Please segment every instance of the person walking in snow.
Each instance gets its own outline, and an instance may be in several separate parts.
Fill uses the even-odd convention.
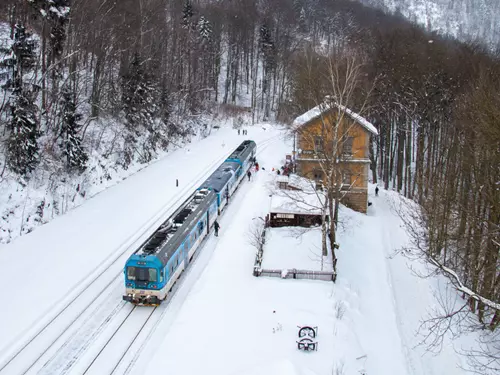
[[[259,169],[259,164],[257,163],[255,163],[255,170],[258,171]]]
[[[248,182],[249,180],[250,182],[251,174],[250,170],[248,170],[247,174],[248,178]]]
[[[376,186],[375,191],[375,195],[378,196],[379,189],[378,186]]]
[[[238,129],[238,135],[240,135],[240,129]]]
[[[214,226],[215,236],[218,237],[218,233],[220,226],[218,222],[217,223],[217,219],[214,223]]]

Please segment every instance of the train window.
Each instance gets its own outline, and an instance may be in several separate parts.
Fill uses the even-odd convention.
[[[150,268],[148,269],[149,273],[149,281],[152,282],[157,282],[157,270],[152,268]]]
[[[128,267],[127,270],[127,278],[130,280],[134,280],[136,279],[135,274],[135,267]]]
[[[163,282],[164,278],[164,272],[162,269],[160,272],[160,282]]]

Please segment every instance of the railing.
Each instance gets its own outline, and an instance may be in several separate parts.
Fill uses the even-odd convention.
[[[254,276],[259,277],[259,276],[278,277],[285,279],[309,279],[329,281],[335,281],[335,273],[332,271],[312,271],[308,270],[288,269],[281,270],[277,269],[269,269],[255,268],[254,266]]]

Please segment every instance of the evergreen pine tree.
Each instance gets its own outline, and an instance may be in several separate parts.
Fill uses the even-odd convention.
[[[63,46],[66,39],[66,25],[68,21],[69,9],[69,0],[50,0],[49,12],[48,12],[52,26],[50,32],[50,38],[51,60],[54,62],[60,59],[63,51]]]
[[[7,162],[11,170],[21,175],[26,176],[35,168],[39,160],[39,156],[38,135],[39,137],[37,115],[38,109],[35,102],[36,94],[23,83],[23,75],[33,68],[36,63],[36,55],[35,53],[36,43],[26,31],[24,26],[16,23],[14,31],[14,40],[11,46],[10,56],[3,61],[3,65],[11,71],[9,79],[5,87],[11,90],[10,104],[11,116],[8,128],[9,132],[7,143]]]
[[[19,85],[22,86],[22,80],[25,73],[33,69],[36,64],[36,55],[35,51],[37,45],[36,41],[32,38],[31,34],[27,32],[24,26],[20,24],[16,24],[14,27],[14,39],[10,47],[10,51],[6,50],[2,51],[10,54],[0,62],[0,66],[9,70],[7,81],[4,88],[9,89],[9,88],[13,89],[18,79],[19,81]]]
[[[48,11],[52,25],[50,35],[51,61],[55,62],[59,60],[63,51],[63,46],[66,39],[66,34],[65,27],[68,21],[69,9],[69,0],[50,0]]]
[[[193,8],[190,0],[186,0],[184,4],[183,11],[182,21],[181,23],[182,27],[186,29],[190,27],[192,24],[192,18],[194,14]]]
[[[139,54],[135,53],[129,67],[128,71],[122,78],[122,104],[125,115],[127,128],[131,132],[125,136],[124,155],[124,167],[127,167],[133,159],[133,157],[136,149],[139,153],[141,162],[146,162],[150,161],[156,148],[150,146],[158,140],[155,125],[155,118],[159,112],[157,104],[157,90],[150,75],[146,73]],[[140,135],[146,135],[147,140],[142,146],[142,152],[137,147],[137,137]]]
[[[153,84],[151,78],[144,70],[139,54],[135,53],[127,73],[122,78],[122,104],[126,119],[128,128],[137,134],[140,134],[140,127],[143,126],[148,130],[152,130],[153,120],[157,111],[156,100],[156,89]]]
[[[23,89],[21,80],[17,79],[15,83],[11,99],[11,119],[9,128],[10,132],[7,142],[7,161],[11,170],[16,173],[25,176],[34,170],[39,161],[39,148],[37,140],[39,135],[38,128],[37,113],[38,109],[33,100],[34,95],[33,92]]]
[[[275,48],[274,43],[272,40],[271,34],[267,25],[263,24],[260,29],[260,44],[261,50],[263,54],[266,68],[272,68],[274,61],[274,50]]]
[[[82,172],[86,169],[86,164],[88,157],[82,146],[82,141],[79,132],[81,129],[79,122],[83,116],[76,111],[75,95],[68,86],[65,86],[62,91],[61,107],[59,115],[60,115],[62,121],[59,135],[60,139],[59,145],[66,160],[66,165],[68,170]]]
[[[204,43],[209,43],[211,40],[212,32],[213,32],[211,23],[207,20],[206,20],[204,16],[201,16],[199,21],[198,24],[198,30],[203,44]]]

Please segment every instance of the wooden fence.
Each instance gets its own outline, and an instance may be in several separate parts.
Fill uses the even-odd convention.
[[[286,279],[309,279],[329,281],[335,281],[335,273],[332,271],[313,271],[309,270],[287,269],[282,270],[276,269],[258,269],[254,268],[254,276],[258,277],[259,276],[278,277]]]
[[[278,270],[280,269],[261,269],[263,259],[266,230],[268,226],[268,222],[266,220],[266,224],[261,234],[261,239],[254,263],[253,276],[257,277],[261,276],[276,277],[287,279],[309,279],[331,281],[335,282],[336,278],[335,272],[331,271],[316,271],[292,269]]]

